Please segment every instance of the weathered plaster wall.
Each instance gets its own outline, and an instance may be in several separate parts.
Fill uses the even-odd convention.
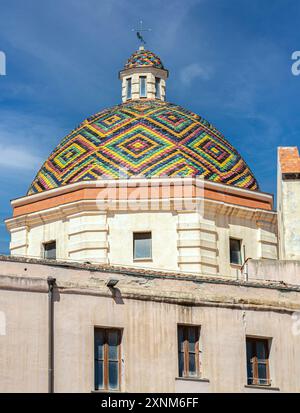
[[[279,221],[280,231],[281,259],[285,259],[300,260],[300,180],[282,180],[280,174],[279,181],[280,192],[278,190],[278,198],[279,207],[278,207],[280,219]]]
[[[293,313],[300,309],[300,289],[262,282],[251,282],[245,283],[227,280],[223,278],[203,277],[196,283],[189,275],[170,278],[165,276],[135,275],[114,274],[109,268],[104,272],[96,271],[94,267],[76,267],[54,266],[6,261],[0,261],[0,311],[6,312],[7,334],[0,337],[0,390],[4,392],[29,391],[47,391],[47,276],[55,276],[59,288],[56,292],[55,311],[55,392],[90,392],[93,388],[93,326],[118,327],[123,329],[122,350],[122,391],[149,392],[162,392],[187,391],[187,387],[194,391],[248,392],[255,389],[246,387],[246,356],[245,335],[272,338],[270,359],[272,387],[284,392],[300,391],[300,336],[293,334]],[[200,345],[202,378],[208,380],[190,383],[176,379],[178,374],[177,357],[177,326],[181,323],[201,325],[201,340]],[[111,276],[119,278],[117,297],[113,297],[105,282]]]
[[[17,292],[8,288],[4,290],[0,289],[0,311],[5,317],[5,327],[4,334],[0,335],[0,392],[47,392],[48,386],[48,333],[47,294],[41,294],[28,291]],[[23,284],[26,290],[26,280]]]
[[[292,260],[255,260],[251,259],[253,260],[249,260],[245,266],[244,271],[245,277],[249,280],[263,280],[268,281],[283,282],[295,285],[300,285],[300,261]]]

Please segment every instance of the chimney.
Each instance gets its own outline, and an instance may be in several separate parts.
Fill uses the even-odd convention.
[[[277,188],[278,231],[279,241],[279,258],[283,260],[300,260],[300,157],[297,147],[278,147],[278,165]]]

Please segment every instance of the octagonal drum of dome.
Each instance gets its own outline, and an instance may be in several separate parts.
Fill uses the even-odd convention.
[[[115,179],[137,177],[173,177],[177,176],[192,177],[201,176],[210,181],[231,185],[252,190],[258,190],[258,184],[252,172],[236,150],[223,136],[216,128],[199,116],[177,105],[156,100],[139,100],[125,103],[102,111],[92,116],[80,124],[79,127],[66,136],[54,150],[39,171],[29,189],[28,194],[33,194],[81,181],[88,181],[102,179]]]

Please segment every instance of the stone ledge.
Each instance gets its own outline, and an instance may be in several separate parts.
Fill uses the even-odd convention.
[[[107,241],[103,241],[93,240],[91,241],[86,241],[70,242],[68,248],[68,253],[72,253],[81,251],[90,250],[98,250],[109,249],[109,245]]]
[[[200,377],[175,377],[175,380],[178,381],[189,381],[204,382],[209,383],[210,381],[209,379]]]
[[[178,263],[181,264],[202,264],[217,267],[218,265],[218,260],[216,257],[200,256],[179,256],[178,259]]]
[[[16,262],[23,264],[34,264],[52,267],[58,267],[87,271],[128,275],[135,277],[139,277],[153,279],[166,279],[182,281],[190,281],[201,284],[204,283],[231,285],[242,287],[263,288],[281,291],[293,292],[300,292],[300,285],[295,285],[276,281],[252,280],[251,281],[237,280],[233,277],[226,277],[222,274],[213,276],[194,272],[195,273],[188,272],[172,271],[138,268],[117,266],[109,264],[89,263],[79,262],[75,260],[69,261],[48,260],[39,258],[32,258],[17,256],[0,255],[0,261],[13,263]],[[300,265],[300,261],[283,261],[281,262],[296,263]]]
[[[246,385],[243,387],[248,388],[255,389],[256,391],[256,389],[262,390],[266,391],[264,390],[276,391],[280,391],[280,388],[279,387],[275,387],[264,385]]]
[[[217,242],[204,240],[202,239],[179,239],[177,242],[177,247],[180,248],[194,248],[192,247],[207,249],[216,251],[218,250],[217,246]]]

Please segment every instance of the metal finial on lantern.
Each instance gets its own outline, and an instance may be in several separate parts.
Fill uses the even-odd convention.
[[[143,49],[143,45],[147,43],[146,42],[142,34],[144,32],[148,32],[152,30],[149,28],[143,28],[143,21],[141,20],[140,19],[138,27],[134,29],[131,30],[134,31],[135,31],[138,39],[139,40],[141,44],[140,49],[144,50]]]

